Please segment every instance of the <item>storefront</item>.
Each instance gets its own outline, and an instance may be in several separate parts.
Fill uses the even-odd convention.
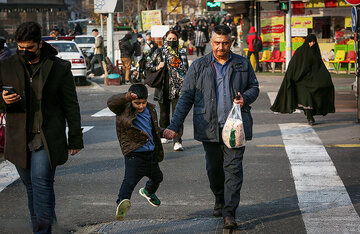
[[[350,16],[351,14],[351,6],[347,5],[343,0],[325,0],[314,3],[292,2],[292,37],[301,37],[305,37],[308,33],[312,33],[317,36],[319,43],[346,43],[352,37]],[[279,10],[278,2],[261,2],[260,8],[261,30],[265,45],[269,47],[278,46],[281,41],[284,41],[285,21],[285,13]],[[295,41],[297,40],[301,41],[301,38],[296,38]]]

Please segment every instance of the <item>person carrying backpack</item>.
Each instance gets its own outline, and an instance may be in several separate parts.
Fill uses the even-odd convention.
[[[249,45],[247,57],[249,59],[252,54],[254,54],[256,61],[256,67],[255,71],[258,72],[260,68],[259,61],[259,52],[263,49],[262,42],[260,36],[257,36],[257,34],[254,26],[252,26],[249,31],[248,37],[247,38],[247,42]]]

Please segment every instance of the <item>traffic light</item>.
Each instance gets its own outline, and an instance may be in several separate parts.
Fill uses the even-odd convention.
[[[220,11],[221,9],[221,2],[217,2],[209,1],[207,3],[207,11]]]
[[[289,1],[287,0],[279,0],[279,9],[284,12],[287,13],[289,10]]]

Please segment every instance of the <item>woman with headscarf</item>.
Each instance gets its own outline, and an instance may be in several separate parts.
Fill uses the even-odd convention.
[[[179,48],[179,35],[176,31],[170,30],[164,35],[164,43],[162,47],[155,50],[151,57],[150,61],[147,62],[146,69],[153,72],[162,69],[166,69],[165,76],[163,77],[162,88],[155,88],[154,100],[159,102],[160,108],[160,128],[166,128],[170,123],[170,104],[172,108],[172,114],[174,113],[176,105],[180,96],[183,80],[188,68],[188,63],[185,51]],[[174,138],[174,151],[183,151],[181,136],[183,132],[183,127],[176,138]],[[167,143],[166,139],[162,137],[162,143]]]
[[[335,112],[334,99],[334,86],[331,79],[331,76],[323,62],[315,34],[309,34],[301,47],[297,49],[293,57],[290,62],[284,78],[274,103],[270,109],[275,112],[286,113],[291,113],[298,109],[303,110],[307,118],[309,124],[312,125],[315,123],[314,115],[324,115]]]

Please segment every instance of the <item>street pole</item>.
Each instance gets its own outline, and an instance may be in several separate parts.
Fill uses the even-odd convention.
[[[114,30],[113,25],[113,19],[114,13],[109,13],[107,19],[107,56],[114,65],[114,51],[113,34]]]
[[[357,50],[357,56],[356,73],[357,91],[357,119],[359,124],[360,122],[360,83],[359,75],[360,73],[360,45],[359,47],[360,41],[360,32],[359,25],[360,27],[359,20],[360,22],[359,17],[356,17],[356,32]],[[359,16],[359,8],[357,7],[356,6],[357,16]],[[356,45],[355,48],[356,50]]]
[[[101,34],[100,35],[104,36],[103,23],[103,16],[101,13],[100,15],[101,29],[100,27]]]
[[[286,15],[286,39],[285,37],[286,43],[286,70],[288,67],[289,63],[291,59],[292,51],[291,33],[291,19],[292,11],[291,4],[291,0],[289,0],[289,4],[288,11]]]

